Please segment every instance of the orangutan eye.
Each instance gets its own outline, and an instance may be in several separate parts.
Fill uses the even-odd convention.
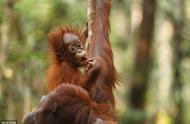
[[[72,53],[76,53],[77,51],[77,47],[73,45],[70,47],[70,52]]]
[[[83,46],[79,43],[77,43],[77,48],[81,48]]]

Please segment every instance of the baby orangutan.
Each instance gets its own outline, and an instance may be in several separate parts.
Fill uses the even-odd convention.
[[[85,51],[83,46],[85,42],[85,35],[86,31],[84,30],[80,32],[67,27],[63,27],[54,32],[49,33],[49,54],[52,61],[47,73],[47,82],[46,93],[48,93],[53,90],[59,85],[63,83],[69,83],[82,86],[83,87],[85,86],[87,82],[92,81],[92,77],[94,79],[96,76],[99,67],[95,66],[96,62],[92,59],[87,59],[86,51]],[[81,72],[80,68],[83,67],[85,73]]]

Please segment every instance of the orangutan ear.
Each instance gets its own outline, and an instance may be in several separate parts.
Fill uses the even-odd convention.
[[[83,45],[84,46],[85,46],[88,35],[88,23],[86,23],[83,27],[80,33],[80,38]]]
[[[63,49],[61,50],[56,53],[56,57],[61,61],[63,61],[66,55],[66,53]]]

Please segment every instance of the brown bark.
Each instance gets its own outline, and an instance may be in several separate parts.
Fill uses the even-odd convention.
[[[155,16],[156,6],[156,0],[144,0],[143,3],[143,18],[140,29],[140,33],[136,43],[136,53],[135,57],[134,70],[131,85],[130,96],[129,101],[129,105],[135,110],[144,111],[145,109],[146,101],[145,97],[146,97],[147,88],[149,76],[149,73],[151,65],[151,48],[152,40],[154,29]],[[134,122],[138,124],[144,122],[144,118],[140,119],[136,122]]]
[[[88,3],[87,12],[88,26],[88,36],[86,44],[86,48],[88,48],[90,43],[92,39],[92,29],[94,17],[95,15],[94,16],[95,12],[94,14],[95,10],[95,9],[93,5],[93,0],[88,0],[87,3]]]

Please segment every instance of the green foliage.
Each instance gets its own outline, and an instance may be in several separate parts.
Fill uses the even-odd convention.
[[[146,113],[147,115],[147,113],[143,111],[139,110],[135,110],[129,109],[130,110],[126,110],[128,111],[122,115],[120,121],[121,124],[137,124],[142,123],[142,120],[146,121],[147,117]]]

